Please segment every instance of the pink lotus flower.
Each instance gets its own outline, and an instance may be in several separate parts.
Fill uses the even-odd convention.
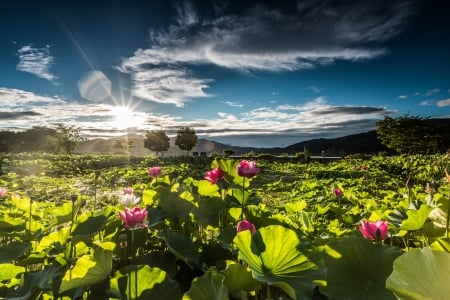
[[[365,238],[373,240],[383,240],[387,238],[388,236],[388,222],[386,221],[378,221],[374,222],[368,221],[361,221],[360,225],[359,226],[359,230]]]
[[[149,176],[153,178],[156,178],[161,176],[162,172],[160,167],[156,166],[152,167],[150,167],[148,171],[149,171]]]
[[[126,187],[123,189],[123,193],[127,195],[129,195],[133,194],[134,191],[133,188],[129,187]]]
[[[1,187],[0,190],[0,198],[1,198],[5,197],[7,193],[7,189],[3,187]]]
[[[205,179],[211,182],[211,184],[217,184],[217,182],[223,178],[224,174],[220,168],[215,168],[211,170],[206,172],[204,178]]]
[[[260,169],[256,167],[256,163],[257,162],[253,161],[242,160],[237,167],[237,171],[239,175],[245,177],[250,178],[260,173]]]
[[[342,190],[338,188],[334,188],[333,190],[333,194],[337,197],[342,197],[343,195],[343,194]]]
[[[254,224],[253,224],[247,220],[242,220],[237,223],[237,231],[238,233],[242,231],[249,230],[251,230],[250,231],[252,235],[256,232],[256,228],[255,228]]]
[[[119,216],[123,222],[125,228],[141,227],[145,226],[144,222],[146,218],[148,213],[146,209],[142,209],[138,207],[134,207],[133,209],[129,209],[128,207],[125,207],[125,211],[121,211],[119,212]]]

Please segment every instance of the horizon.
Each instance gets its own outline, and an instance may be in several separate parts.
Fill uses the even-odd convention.
[[[89,139],[118,137],[129,132],[144,135],[146,131],[165,130],[172,137],[179,128],[188,126],[194,129],[200,138],[232,146],[263,148],[284,147],[311,139],[340,137],[376,130],[375,122],[387,116],[394,117],[405,115],[434,118],[450,118],[450,40],[450,21],[447,16],[450,6],[449,1],[402,0],[379,2],[367,0],[344,3],[337,1],[247,1],[243,3],[230,1],[183,1],[179,2],[122,0],[76,1],[36,0],[18,4],[12,1],[3,4],[5,17],[1,21],[0,76],[0,130],[22,131],[35,126],[52,126],[57,123],[74,125],[80,128],[83,136]]]

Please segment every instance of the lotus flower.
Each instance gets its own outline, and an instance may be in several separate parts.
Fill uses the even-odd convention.
[[[245,231],[246,230],[250,230],[250,231],[252,235],[256,232],[256,228],[255,228],[254,224],[253,224],[247,220],[241,220],[243,221],[239,221],[237,225],[237,232]]]
[[[134,191],[133,188],[129,187],[125,187],[123,190],[123,193],[126,194],[133,194]]]
[[[334,188],[333,190],[333,194],[337,197],[342,197],[343,195],[343,194],[342,190],[338,188]]]
[[[253,161],[242,160],[237,167],[237,171],[239,176],[250,178],[260,173],[260,169],[256,167],[256,163],[257,162]]]
[[[219,168],[215,168],[211,170],[206,172],[204,178],[205,179],[211,182],[211,184],[217,184],[218,181],[222,179],[224,175],[223,171]]]
[[[361,167],[362,171],[367,171],[368,170],[368,166],[366,165],[364,165]]]
[[[0,198],[1,198],[5,197],[7,193],[7,189],[3,187],[0,187]]]
[[[121,211],[119,212],[119,216],[123,222],[125,228],[141,227],[145,226],[144,222],[146,218],[148,213],[146,209],[142,209],[138,207],[134,207],[133,209],[129,209],[128,207],[125,207],[125,211]]]
[[[388,222],[386,221],[378,221],[374,222],[368,221],[361,221],[360,225],[359,226],[359,230],[365,238],[373,240],[383,240],[387,238],[388,236]]]
[[[162,172],[160,167],[156,166],[152,167],[150,167],[148,171],[149,171],[149,176],[153,178],[157,178],[161,176]]]
[[[135,196],[132,191],[131,193],[125,192],[125,188],[124,190],[124,194],[119,196],[118,203],[125,206],[133,205],[137,204],[140,200],[140,198]]]

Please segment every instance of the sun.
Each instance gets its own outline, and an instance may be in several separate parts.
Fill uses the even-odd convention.
[[[135,112],[130,108],[126,106],[115,106],[110,108],[110,112],[113,117],[112,124],[113,127],[122,130],[129,128],[142,126],[145,118],[139,114]]]

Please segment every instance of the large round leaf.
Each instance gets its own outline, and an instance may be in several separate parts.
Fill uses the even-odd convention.
[[[210,299],[219,300],[229,300],[229,293],[227,288],[224,284],[225,276],[213,268],[212,268],[200,277],[195,278],[192,283],[190,290],[183,295],[183,300],[212,300]]]
[[[169,230],[165,230],[157,235],[164,240],[171,253],[188,264],[192,268],[197,264],[199,253],[197,248],[194,244],[191,239],[179,233]]]
[[[71,289],[83,286],[96,284],[104,280],[110,275],[112,267],[112,252],[108,250],[105,250],[99,247],[95,249],[93,256],[89,255],[84,255],[78,259],[73,269],[66,271],[61,283],[60,288],[60,293]]]
[[[401,253],[400,249],[385,245],[376,244],[361,237],[345,237],[339,240],[331,242],[324,247],[324,256],[327,269],[327,286],[325,292],[331,299],[375,299],[396,299],[390,291],[386,290],[385,285],[386,280],[392,271],[393,262]]]
[[[395,260],[392,274],[388,278],[386,284],[388,289],[394,292],[396,296],[403,300],[436,300],[449,299],[450,291],[449,277],[450,263],[450,253],[439,251],[435,251],[428,248],[424,248],[420,250],[413,250],[404,254]]]
[[[123,299],[180,299],[181,293],[178,284],[169,278],[166,272],[156,267],[151,268],[149,265],[129,265],[117,271],[111,279],[110,286],[111,293],[116,297]]]
[[[261,228],[252,236],[249,230],[243,231],[237,234],[233,241],[239,252],[239,259],[246,261],[252,271],[254,278],[261,282],[280,287],[285,292],[294,299],[304,299],[311,296],[316,285],[313,281],[323,279],[323,270],[319,253],[308,244],[301,241],[298,235],[294,231],[279,225],[273,225]]]

